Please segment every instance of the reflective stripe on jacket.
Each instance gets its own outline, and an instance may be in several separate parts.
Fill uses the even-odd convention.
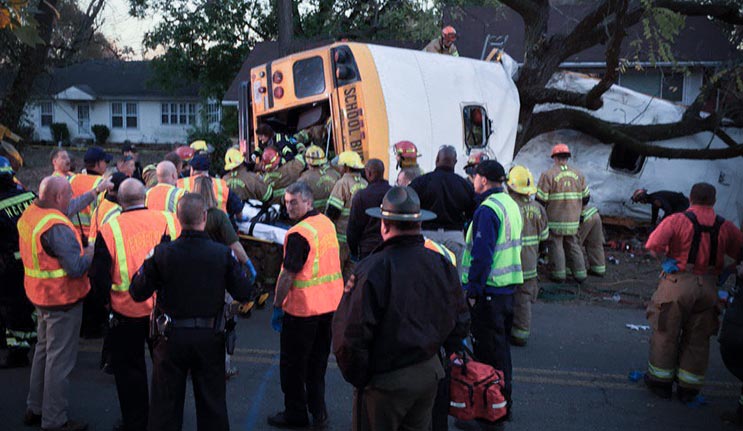
[[[82,174],[77,174],[70,178],[69,180],[73,193],[73,198],[83,195],[99,185],[102,181],[103,177],[98,175]],[[95,209],[104,195],[98,195],[98,197],[92,201],[90,205],[80,211],[77,215],[73,215],[71,218],[74,224],[80,224],[84,235],[88,237],[90,228],[92,214]]]
[[[493,193],[484,200],[481,205],[491,209],[501,221],[494,250],[491,268],[486,284],[491,287],[498,288],[523,283],[523,278],[521,262],[521,237],[523,224],[519,208],[515,201],[505,193]],[[473,228],[470,224],[466,237],[466,247],[463,255],[462,268],[462,283],[466,284],[469,280],[469,270],[472,259],[471,255],[473,243]]]
[[[178,202],[186,192],[186,190],[178,188],[169,184],[159,183],[147,191],[145,206],[149,209],[161,211],[167,211],[172,213],[176,212]]]
[[[298,233],[310,244],[310,250],[304,266],[300,272],[296,274],[291,288],[282,305],[283,310],[293,316],[306,317],[324,314],[335,311],[343,294],[343,280],[340,266],[339,245],[336,236],[333,222],[322,213],[314,216],[308,217],[291,228],[284,238],[288,238],[292,233]],[[286,254],[286,239],[283,247]]]
[[[552,233],[559,235],[574,235],[578,232],[580,216],[583,208],[583,199],[588,197],[590,193],[583,175],[575,169],[565,165],[556,165],[542,174],[539,180],[537,192],[537,198],[544,203],[548,218],[548,225]]]
[[[92,220],[88,236],[89,244],[94,244],[98,233],[101,227],[121,212],[121,207],[117,204],[107,199],[103,199],[93,212]]]
[[[547,223],[547,216],[545,211],[541,204],[522,195],[514,195],[514,199],[519,206],[521,213],[523,222],[521,260],[523,276],[525,280],[531,279],[537,277],[537,268],[539,248],[539,243],[547,240],[549,235],[549,229]]]
[[[41,236],[54,225],[61,224],[70,228],[74,233],[80,249],[80,256],[84,253],[80,234],[71,221],[58,210],[42,208],[35,204],[31,204],[24,212],[18,222],[20,255],[24,266],[24,284],[27,296],[32,303],[38,306],[60,306],[72,304],[84,298],[91,288],[87,275],[77,278],[69,277],[57,259],[47,254],[41,243]]]
[[[436,252],[440,254],[446,258],[452,265],[456,267],[457,263],[455,254],[445,246],[427,238],[425,238],[424,244],[425,248]]]
[[[112,259],[111,272],[111,306],[113,310],[125,316],[135,318],[148,316],[154,304],[154,297],[140,303],[134,302],[128,292],[132,277],[140,267],[152,249],[161,242],[162,236],[166,234],[175,239],[180,232],[180,227],[172,213],[155,210],[143,209],[129,212],[123,212],[107,224],[101,227],[100,234],[103,238]]]

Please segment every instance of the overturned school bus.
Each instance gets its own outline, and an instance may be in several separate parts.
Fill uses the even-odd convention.
[[[251,141],[256,142],[254,134],[258,124],[267,123],[278,133],[294,134],[315,126],[324,126],[323,143],[327,151],[337,154],[348,149],[358,152],[364,160],[374,158],[383,159],[390,173],[396,162],[391,147],[398,141],[406,140],[415,143],[421,154],[419,164],[426,172],[433,169],[437,151],[441,145],[453,145],[459,153],[459,170],[464,166],[468,154],[473,150],[482,150],[506,164],[512,160],[519,109],[519,96],[514,82],[501,64],[424,52],[359,43],[336,43],[278,59],[251,69],[249,94],[250,100]],[[245,139],[240,141],[244,152],[252,144]]]

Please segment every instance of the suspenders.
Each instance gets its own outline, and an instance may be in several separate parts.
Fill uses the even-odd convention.
[[[700,225],[696,216],[692,211],[685,211],[683,214],[692,222],[694,229],[694,233],[690,250],[688,255],[687,264],[694,265],[696,261],[702,233],[710,234],[710,253],[707,265],[710,266],[715,266],[716,262],[720,227],[724,223],[725,219],[716,214],[715,223],[711,226]]]

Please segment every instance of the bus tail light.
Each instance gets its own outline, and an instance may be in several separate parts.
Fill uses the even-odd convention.
[[[278,99],[282,98],[284,94],[284,92],[283,88],[279,86],[279,87],[274,88],[273,93],[274,97]]]
[[[274,84],[280,84],[283,80],[283,76],[282,72],[278,71],[275,71],[272,76],[272,80]]]

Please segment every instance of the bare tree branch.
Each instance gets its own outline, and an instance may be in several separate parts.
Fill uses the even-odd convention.
[[[527,18],[532,18],[536,15],[540,15],[540,5],[536,1],[532,0],[501,0],[501,2],[521,15],[525,22],[527,21]]]
[[[601,96],[616,82],[618,77],[619,59],[621,45],[625,35],[624,18],[626,14],[628,6],[628,0],[619,0],[618,10],[616,10],[614,22],[611,28],[612,34],[610,42],[607,47],[605,55],[606,61],[606,70],[604,75],[600,81],[590,90],[586,96],[587,106],[593,106],[597,105],[602,106]]]
[[[729,147],[720,149],[697,149],[664,147],[651,143],[657,141],[671,139],[707,131],[715,133],[720,119],[713,116],[703,119],[682,120],[674,123],[647,125],[629,125],[610,122],[599,119],[586,112],[573,109],[559,109],[534,114],[531,138],[550,131],[561,129],[570,129],[577,130],[594,137],[606,144],[617,144],[643,155],[653,157],[675,159],[675,158],[712,160],[743,156],[743,144],[730,140],[726,143]]]

